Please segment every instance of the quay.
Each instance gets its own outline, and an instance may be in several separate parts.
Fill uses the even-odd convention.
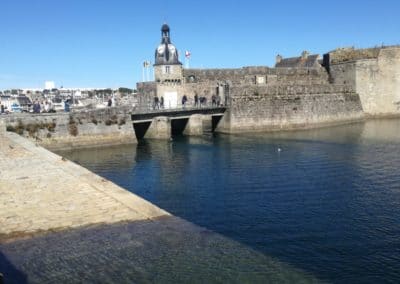
[[[106,224],[127,221],[147,220],[170,215],[167,212],[82,167],[59,156],[14,133],[6,132],[3,128],[0,137],[0,207],[0,242],[9,239],[27,236],[42,232],[60,230],[80,227],[95,224]]]

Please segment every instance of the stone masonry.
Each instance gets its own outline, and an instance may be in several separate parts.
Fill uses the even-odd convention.
[[[220,122],[217,130],[221,132],[230,133],[234,133],[260,131],[283,130],[302,128],[302,129],[349,122],[363,119],[363,114],[359,97],[357,94],[346,88],[336,88],[332,85],[332,90],[327,90],[316,86],[310,87],[301,87],[297,86],[289,89],[280,87],[276,88],[239,88],[233,92],[238,93],[232,99],[231,107]]]
[[[137,196],[123,189],[109,181],[96,175],[82,167],[55,154],[14,133],[2,132],[0,136],[0,207],[0,241],[16,237],[21,237],[49,230],[60,230],[102,223],[110,223],[151,219],[169,215],[168,213]]]
[[[335,84],[344,84],[350,86],[360,97],[364,112],[368,115],[375,116],[400,115],[400,46],[390,46],[388,47],[372,48],[359,50],[351,48],[336,50],[325,55],[326,64],[329,68],[330,75]]]
[[[186,69],[181,66],[173,66],[173,72],[160,72],[164,70],[172,70],[170,64],[157,64],[155,68],[156,82],[137,83],[137,89],[141,100],[150,104],[155,96],[176,96],[179,103],[183,96],[187,96],[189,105],[193,104],[195,95],[206,98],[209,104],[213,96],[219,96],[221,102],[230,108],[217,129],[224,132],[298,128],[355,121],[370,115],[400,115],[400,46],[390,46],[365,49],[343,48],[332,51],[324,55],[322,60],[318,54],[311,55],[306,51],[302,52],[300,57],[284,58],[278,54],[275,67],[255,66],[231,69]]]
[[[32,141],[52,150],[75,148],[118,145],[123,144],[136,144],[137,140],[135,135],[131,118],[131,110],[123,107],[117,107],[115,108],[109,108],[67,113],[41,114],[26,114],[6,116],[2,117],[7,126],[7,130],[15,132]]]

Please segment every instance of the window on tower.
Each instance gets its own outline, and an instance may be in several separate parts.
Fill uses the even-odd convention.
[[[165,72],[166,74],[170,74],[170,66],[165,66]]]

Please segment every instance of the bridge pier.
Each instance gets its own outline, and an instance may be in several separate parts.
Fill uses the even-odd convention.
[[[213,132],[217,127],[221,118],[226,110],[226,107],[212,107],[210,108],[194,108],[150,111],[141,113],[132,113],[131,117],[137,139],[169,139],[175,135],[198,136]]]
[[[202,121],[202,125],[203,133],[211,133],[213,131],[212,122],[212,115],[203,115]]]
[[[0,119],[0,135],[2,135],[6,133],[6,124],[4,120]],[[1,284],[1,281],[0,283]]]
[[[203,115],[199,114],[194,114],[189,117],[188,122],[183,132],[183,135],[190,136],[198,136],[203,135]]]
[[[144,136],[144,138],[151,139],[170,139],[171,137],[171,122],[170,118],[163,116],[158,116],[160,117],[155,117],[152,121],[149,127]]]

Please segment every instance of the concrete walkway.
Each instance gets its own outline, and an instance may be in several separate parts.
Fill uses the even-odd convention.
[[[132,221],[150,219],[168,215],[168,213],[137,196],[81,167],[13,133],[1,131],[0,138],[0,242],[11,238],[20,237],[50,230],[54,231],[102,223],[108,224],[123,221]]]

